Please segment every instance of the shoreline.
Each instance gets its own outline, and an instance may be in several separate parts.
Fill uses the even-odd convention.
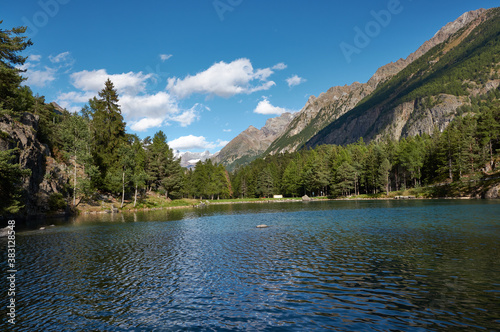
[[[384,197],[374,197],[370,198],[364,197],[340,198],[310,198],[310,200],[303,200],[299,198],[281,199],[249,200],[242,200],[236,199],[232,201],[225,200],[221,202],[207,200],[199,201],[199,203],[195,205],[165,206],[161,207],[142,208],[124,209],[114,208],[114,210],[108,209],[99,211],[79,210],[76,215],[81,214],[89,215],[90,214],[107,214],[126,213],[143,212],[167,210],[186,209],[196,209],[214,205],[225,205],[248,204],[260,204],[283,203],[305,203],[316,202],[339,201],[380,201],[384,200],[389,201],[400,201],[423,200],[482,200],[487,198],[481,198],[465,196],[459,197],[414,197],[406,198]],[[499,198],[491,198],[495,200]],[[65,216],[63,214],[59,216]]]

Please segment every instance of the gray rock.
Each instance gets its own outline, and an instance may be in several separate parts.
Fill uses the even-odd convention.
[[[495,186],[494,186],[488,190],[485,194],[485,198],[488,199],[495,199],[499,198],[500,184],[499,184]]]

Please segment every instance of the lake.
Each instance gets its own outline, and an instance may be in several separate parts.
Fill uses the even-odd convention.
[[[41,230],[27,230],[16,234],[16,331],[68,331],[235,330],[292,330],[375,331],[500,330],[500,201],[476,200],[388,200],[384,201],[340,201],[257,204],[214,205],[197,209],[155,211],[130,214],[83,215]],[[7,299],[2,297],[2,316],[0,330],[13,329],[6,316]],[[2,271],[7,271],[7,252],[1,250]],[[0,283],[1,291],[6,293],[8,286],[5,276]],[[7,240],[2,238],[0,244],[7,248]],[[255,228],[260,224],[267,224],[268,228]]]

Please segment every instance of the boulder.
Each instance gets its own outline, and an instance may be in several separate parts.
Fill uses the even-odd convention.
[[[305,194],[302,198],[302,201],[311,201],[312,199],[306,195]]]
[[[500,188],[500,184],[499,184],[495,186],[494,186],[488,190],[485,194],[485,198],[488,199],[493,199],[500,198],[499,194]]]

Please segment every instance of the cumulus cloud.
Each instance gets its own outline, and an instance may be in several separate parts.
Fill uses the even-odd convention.
[[[175,98],[165,92],[158,92],[157,94],[151,95],[142,95],[138,96],[130,95],[123,95],[120,100],[122,111],[125,116],[131,121],[130,128],[137,131],[142,131],[167,124],[171,121],[179,123],[183,127],[187,126],[199,119],[199,109],[202,105],[196,104],[192,108],[185,110],[180,108]],[[139,120],[134,120],[139,118]]]
[[[212,142],[208,142],[204,136],[199,136],[189,135],[187,136],[183,136],[173,140],[169,144],[170,147],[175,150],[181,150],[202,149],[212,149],[217,146]]]
[[[296,75],[295,75],[291,77],[286,79],[286,83],[287,82],[289,87],[292,87],[300,84],[306,82],[306,79],[300,77]]]
[[[254,110],[253,112],[258,114],[271,115],[280,115],[286,112],[289,112],[289,110],[280,107],[274,106],[270,103],[266,97],[264,97],[264,99],[259,102],[257,106]]]
[[[27,86],[31,86],[44,87],[56,79],[57,69],[46,66],[43,66],[43,70],[40,62],[43,56],[39,55],[35,55],[33,54],[28,57],[27,61],[22,65],[16,67],[19,69],[25,71],[23,75],[26,79],[25,83]]]
[[[109,78],[113,83],[119,94],[123,94],[136,95],[141,92],[145,92],[146,81],[151,78],[154,74],[143,74],[142,71],[137,73],[131,72],[119,74],[108,74],[105,69],[89,71],[85,70],[71,74],[72,85],[76,88],[86,91],[92,91],[96,92],[101,90],[104,86],[104,82]]]
[[[170,147],[175,150],[193,150],[197,149],[206,150],[212,149],[220,147],[227,145],[228,141],[221,140],[219,139],[215,142],[210,142],[203,136],[186,135],[188,136],[183,136],[173,140],[168,143]]]
[[[174,55],[171,54],[161,54],[159,55],[162,62],[164,62],[169,59]]]
[[[170,119],[177,122],[183,127],[185,127],[189,125],[194,122],[194,121],[199,119],[199,114],[197,110],[196,109],[196,105],[191,108],[191,109],[184,111],[180,114],[172,117]]]
[[[273,74],[272,68],[254,69],[249,59],[241,58],[229,63],[221,62],[216,63],[206,70],[198,73],[193,76],[189,75],[182,79],[176,78],[169,78],[167,88],[170,92],[180,98],[185,98],[195,93],[212,96],[214,95],[227,98],[237,94],[250,93],[263,90],[267,90],[276,84],[272,81],[268,81],[269,76]]]
[[[45,66],[44,69],[40,70],[29,68],[25,69],[27,70],[25,74],[27,78],[26,85],[30,86],[45,87],[49,83],[56,79],[56,74],[57,70],[56,69]]]
[[[140,120],[135,122],[133,122],[130,126],[130,128],[135,131],[145,131],[151,128],[160,127],[163,123],[164,119],[162,118],[144,118]]]

